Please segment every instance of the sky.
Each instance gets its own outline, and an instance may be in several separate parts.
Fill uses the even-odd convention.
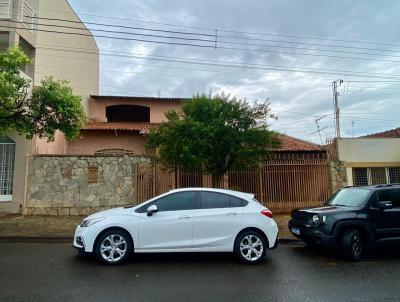
[[[137,0],[133,1],[121,0],[106,1],[92,0],[68,0],[83,21],[114,25],[109,27],[87,24],[88,29],[104,29],[120,32],[101,35],[125,38],[121,40],[96,37],[100,52],[100,93],[107,95],[133,95],[175,97],[190,97],[198,93],[226,93],[250,101],[269,99],[273,111],[279,119],[269,121],[271,129],[320,144],[335,135],[332,94],[332,82],[339,79],[344,81],[338,89],[339,97],[341,133],[343,137],[359,136],[399,127],[400,101],[400,0],[375,1],[357,0],[318,1],[310,0],[251,0],[247,1],[229,0]],[[175,43],[165,44],[128,40],[132,38],[149,41]],[[197,45],[175,45],[176,43]],[[317,133],[317,123],[321,131]],[[176,38],[153,37],[164,36]]]

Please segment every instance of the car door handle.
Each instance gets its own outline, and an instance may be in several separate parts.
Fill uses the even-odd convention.
[[[227,214],[227,215],[232,216],[234,216],[238,214],[235,212],[230,212],[228,213]]]
[[[179,217],[179,219],[188,219],[191,217],[189,216],[186,215]]]

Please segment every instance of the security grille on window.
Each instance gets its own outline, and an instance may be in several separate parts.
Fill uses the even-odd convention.
[[[400,167],[384,168],[378,167],[380,168],[353,168],[353,184],[356,186],[374,185],[381,184],[400,184]]]
[[[14,170],[15,156],[15,142],[9,138],[5,136],[0,136],[0,201],[12,201],[13,185]]]

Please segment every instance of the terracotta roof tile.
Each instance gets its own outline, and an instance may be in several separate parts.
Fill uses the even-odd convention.
[[[400,127],[386,131],[372,134],[364,136],[359,137],[362,138],[400,138]]]
[[[115,130],[124,131],[136,131],[141,135],[148,134],[150,129],[158,126],[158,123],[137,123],[109,122],[111,123],[103,122],[94,122],[88,123],[81,129],[87,131],[111,131]],[[318,145],[313,143],[289,136],[281,134],[280,137],[281,143],[281,147],[274,151],[321,151],[321,147]]]
[[[188,100],[188,98],[180,98],[172,97],[174,98],[164,97],[159,97],[139,96],[125,96],[105,95],[91,95],[91,98],[97,100],[113,100],[134,101],[168,101],[179,101]]]
[[[108,123],[106,122],[91,122],[93,123],[88,123],[81,129],[84,130],[89,131],[94,130],[105,131],[109,130],[130,131],[136,131],[140,133],[141,134],[148,134],[148,133],[150,129],[158,126],[160,124],[156,123],[134,123],[112,122]]]
[[[281,147],[275,151],[322,151],[321,146],[318,145],[307,141],[292,137],[287,135],[281,134],[280,137],[281,143]]]

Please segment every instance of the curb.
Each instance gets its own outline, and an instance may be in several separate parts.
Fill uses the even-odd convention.
[[[0,242],[28,242],[49,243],[65,243],[67,242],[72,243],[73,240],[73,236],[0,236]]]

